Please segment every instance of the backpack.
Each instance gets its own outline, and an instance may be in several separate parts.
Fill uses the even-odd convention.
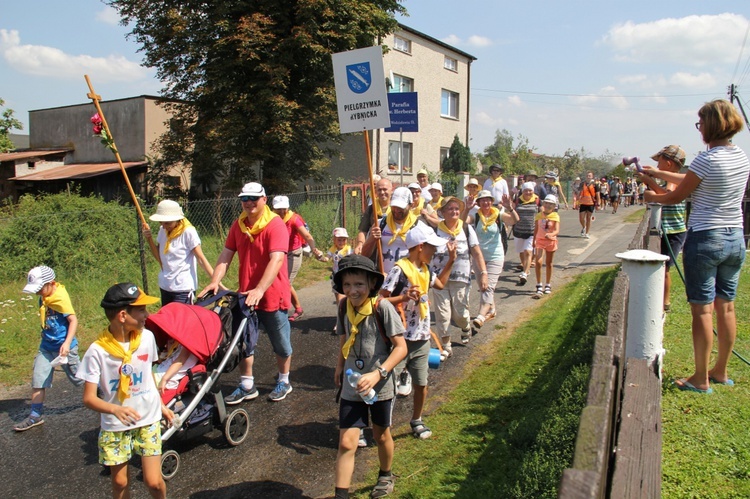
[[[505,225],[502,221],[502,213],[496,218],[496,223],[498,227],[504,252],[507,254],[508,246],[508,234],[507,229]],[[477,227],[480,220],[479,213],[475,213],[474,223],[475,231]]]

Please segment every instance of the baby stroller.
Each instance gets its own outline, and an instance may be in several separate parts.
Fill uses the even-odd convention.
[[[189,439],[205,434],[216,428],[222,430],[230,446],[237,446],[245,440],[249,431],[249,415],[244,408],[235,409],[228,413],[218,381],[223,373],[230,372],[238,365],[243,336],[250,335],[246,339],[252,346],[257,340],[257,318],[254,311],[247,309],[237,293],[225,291],[194,305],[175,303],[167,304],[156,313],[147,318],[146,327],[153,332],[158,346],[163,348],[169,337],[178,342],[197,358],[197,362],[180,381],[178,389],[165,392],[161,399],[175,414],[174,424],[162,433],[162,442]],[[176,475],[180,464],[179,454],[173,449],[162,452],[161,465],[162,476],[167,480]]]

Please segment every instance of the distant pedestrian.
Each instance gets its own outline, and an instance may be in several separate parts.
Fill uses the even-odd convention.
[[[514,210],[519,214],[519,219],[513,227],[513,232],[515,248],[519,254],[521,265],[521,272],[519,278],[518,286],[524,286],[528,279],[528,273],[532,262],[534,229],[534,221],[540,202],[540,200],[534,192],[534,186],[532,182],[525,182],[522,186],[522,190]]]
[[[502,177],[505,170],[504,166],[494,162],[489,168],[490,178],[486,179],[481,189],[489,191],[492,195],[496,203],[500,202],[504,195],[511,195],[507,181]]]
[[[581,236],[588,239],[591,225],[595,208],[599,201],[599,184],[595,181],[593,172],[589,171],[586,175],[586,179],[580,183],[578,194],[579,220],[581,227]]]

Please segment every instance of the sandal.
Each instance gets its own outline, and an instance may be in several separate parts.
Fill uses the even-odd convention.
[[[477,315],[473,320],[472,322],[472,326],[476,329],[482,329],[480,328],[484,325],[485,319],[485,317],[481,315]]]
[[[387,496],[393,493],[394,490],[395,476],[391,474],[387,476],[379,476],[375,485],[370,495],[371,498],[378,498]]]
[[[549,284],[547,284],[544,289],[544,294],[551,294],[551,285]]]
[[[304,313],[302,308],[297,308],[294,313],[290,316],[288,320],[291,322],[293,322],[301,317]]]
[[[432,431],[423,423],[421,419],[420,420],[412,421],[410,423],[412,431],[412,435],[416,438],[421,439],[426,439],[432,437]]]
[[[490,312],[486,315],[485,320],[490,320],[496,317],[496,309],[493,308]]]

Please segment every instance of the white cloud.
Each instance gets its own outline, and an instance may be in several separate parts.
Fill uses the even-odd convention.
[[[519,96],[515,95],[507,98],[507,101],[512,105],[517,107],[521,107],[525,105],[524,104],[522,100]]]
[[[629,108],[630,106],[626,98],[619,93],[613,86],[608,86],[603,88],[595,94],[571,97],[571,100],[575,103],[581,106],[587,106],[595,104],[603,104],[607,107],[614,107],[615,109],[622,110]]]
[[[670,84],[693,89],[708,89],[715,88],[718,84],[717,80],[711,74],[707,73],[693,74],[685,72],[677,72],[670,77],[669,82]]]
[[[0,55],[9,66],[21,73],[29,75],[67,79],[81,79],[84,74],[88,74],[102,82],[131,81],[144,79],[149,77],[149,71],[138,64],[118,55],[112,55],[105,57],[95,57],[87,55],[70,55],[57,48],[37,45],[22,45],[19,34],[17,30],[0,29]]]
[[[486,37],[478,35],[473,35],[464,40],[453,34],[451,34],[446,37],[444,37],[441,41],[450,45],[457,46],[468,46],[476,48],[484,48],[493,45],[493,41]]]
[[[503,120],[494,118],[484,111],[480,111],[475,114],[474,123],[490,127],[495,127],[500,126],[503,122]]]
[[[117,11],[113,8],[109,7],[105,7],[104,9],[96,13],[96,19],[101,22],[108,25],[117,26],[120,20],[120,17]]]
[[[446,37],[445,37],[440,41],[442,41],[447,44],[452,45],[459,45],[461,42],[461,40],[457,35],[451,34]]]
[[[676,19],[668,18],[650,22],[637,24],[630,21],[613,26],[600,42],[612,47],[617,60],[626,62],[645,63],[682,64],[697,67],[705,66],[709,64],[731,64],[735,62],[739,48],[742,44],[749,19],[739,14],[725,13],[717,15],[694,15]]]

